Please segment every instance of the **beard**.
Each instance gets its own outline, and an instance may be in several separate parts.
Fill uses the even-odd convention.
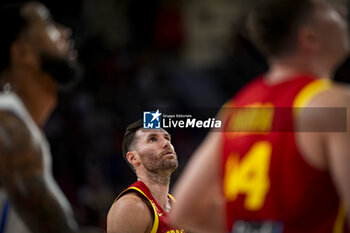
[[[173,172],[177,169],[178,165],[178,161],[175,152],[175,158],[165,158],[162,154],[157,156],[153,155],[155,154],[151,152],[145,152],[141,154],[140,153],[140,157],[144,167],[150,172],[156,174],[161,174],[165,172],[168,173],[168,172],[172,173]]]
[[[65,90],[70,89],[78,84],[78,83],[82,78],[82,67],[78,62],[74,60],[70,60],[67,58],[60,57],[48,54],[49,53],[41,53],[41,60],[42,70],[50,74],[51,74],[52,78],[57,82],[60,90]]]

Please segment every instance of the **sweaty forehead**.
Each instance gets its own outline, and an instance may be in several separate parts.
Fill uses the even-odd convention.
[[[24,5],[21,12],[23,16],[24,17],[31,22],[40,21],[44,21],[50,18],[51,17],[50,12],[44,5],[38,2],[28,2],[28,3]]]
[[[159,129],[145,129],[141,128],[137,130],[135,134],[135,139],[142,138],[146,138],[147,136],[156,134],[157,135],[165,135],[163,134],[169,135],[169,133],[165,130],[163,128]]]

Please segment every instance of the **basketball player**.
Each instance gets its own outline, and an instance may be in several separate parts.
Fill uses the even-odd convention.
[[[127,127],[122,146],[124,158],[135,172],[137,176],[137,181],[130,186],[117,197],[108,214],[107,219],[107,233],[165,233],[169,232],[176,233],[185,233],[183,229],[170,226],[168,222],[168,215],[174,201],[173,197],[168,194],[171,174],[178,166],[177,156],[171,143],[171,136],[163,129],[143,129],[143,122],[140,120]]]
[[[248,21],[248,27],[254,41],[268,58],[270,67],[268,72],[249,83],[226,104],[237,109],[222,109],[222,117],[226,119],[224,132],[219,133],[211,132],[195,153],[177,185],[175,191],[178,201],[173,211],[172,219],[175,224],[180,224],[187,229],[200,232],[269,233],[313,233],[348,232],[346,225],[350,223],[349,213],[350,209],[350,93],[348,87],[335,83],[330,80],[336,68],[349,53],[349,37],[344,6],[325,0],[262,0],[256,2]],[[247,107],[266,107],[259,109]]]
[[[0,199],[0,233],[59,233],[78,232],[78,226],[74,219],[70,205],[52,177],[50,149],[47,140],[42,131],[42,127],[56,104],[58,89],[69,84],[75,79],[77,71],[76,55],[70,37],[70,30],[53,21],[47,8],[38,2],[29,2],[5,8],[0,12],[0,27],[2,31],[0,39],[0,76],[2,91],[0,95],[0,182],[1,186]]]

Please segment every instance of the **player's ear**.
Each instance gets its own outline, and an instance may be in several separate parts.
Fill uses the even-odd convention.
[[[303,26],[299,29],[298,38],[298,42],[302,49],[310,50],[312,51],[316,51],[320,49],[321,45],[317,31],[312,28],[309,26]]]
[[[139,165],[140,163],[140,161],[138,153],[135,151],[129,151],[128,153],[127,151],[126,157],[129,163],[133,165],[135,167]]]

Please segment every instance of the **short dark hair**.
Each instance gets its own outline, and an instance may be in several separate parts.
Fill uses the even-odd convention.
[[[24,2],[17,2],[19,3],[8,4],[4,6],[0,7],[0,27],[3,32],[0,38],[0,72],[9,67],[10,63],[10,48],[12,44],[18,37],[23,30],[27,28],[29,24],[28,20],[24,18],[21,14],[21,10],[25,4]]]
[[[137,130],[143,127],[143,122],[141,119],[131,124],[126,128],[126,132],[125,132],[122,144],[122,151],[123,157],[129,165],[133,168],[133,167],[129,162],[126,157],[126,155],[129,151],[131,146],[133,143],[135,138],[135,134]]]
[[[251,9],[248,19],[248,30],[252,40],[263,53],[268,56],[276,56],[283,55],[283,53],[289,52],[288,49],[293,49],[296,44],[297,36],[297,30],[299,26],[311,12],[313,3],[309,0],[256,0],[253,7]]]

